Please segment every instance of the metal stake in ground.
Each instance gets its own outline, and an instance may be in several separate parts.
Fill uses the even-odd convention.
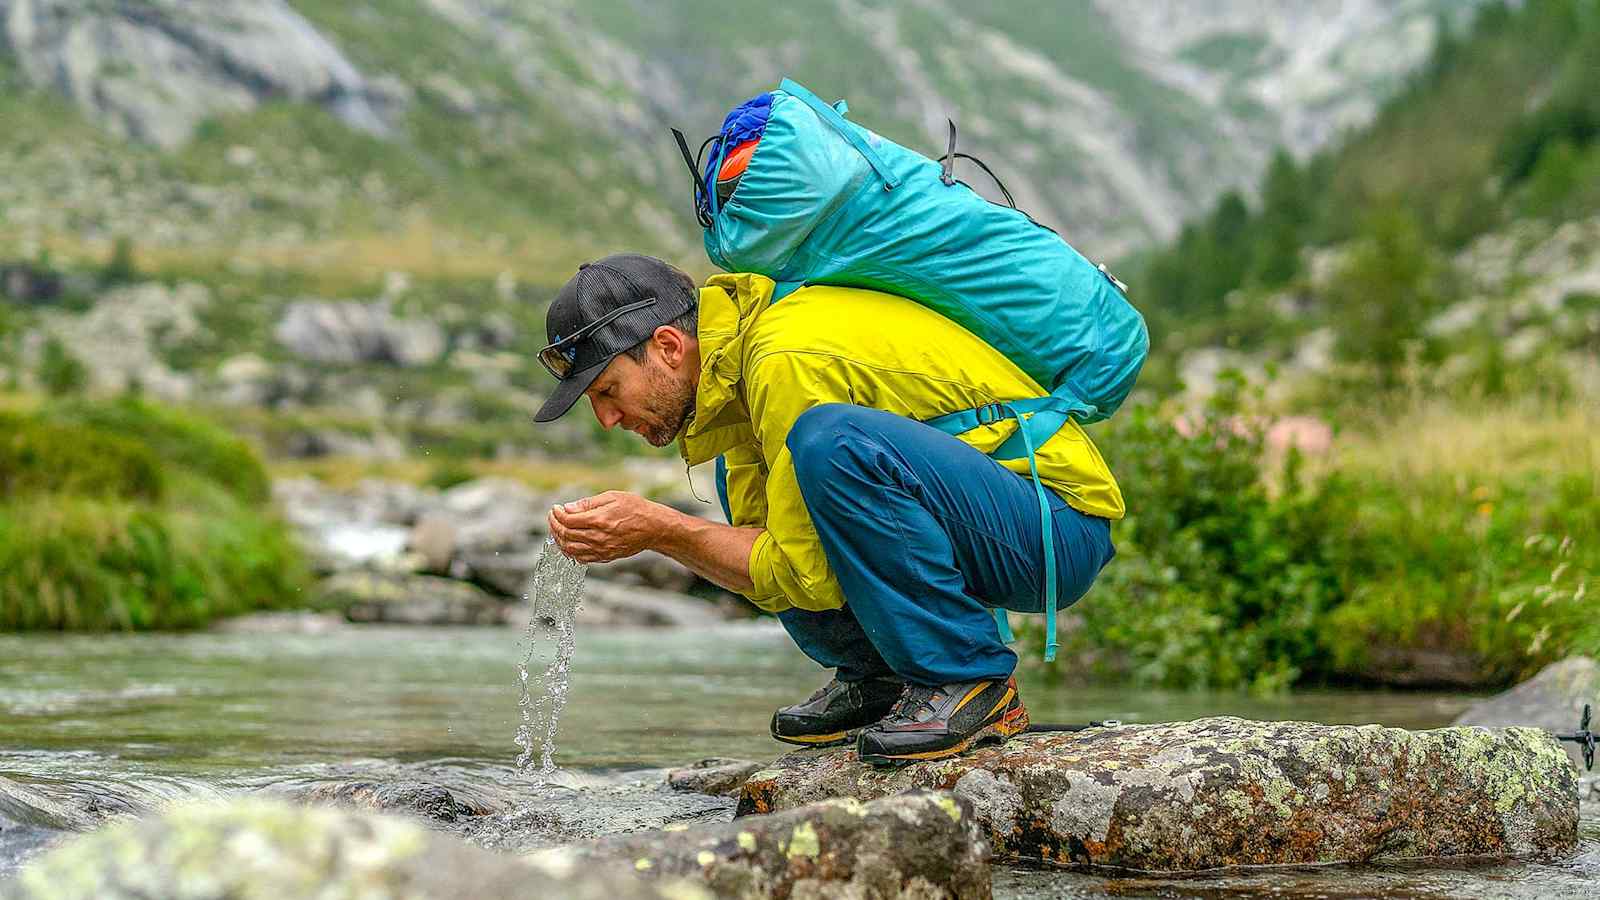
[[[1585,704],[1582,714],[1578,732],[1570,734],[1556,734],[1557,738],[1562,741],[1577,743],[1582,749],[1586,770],[1592,771],[1594,762],[1597,741],[1597,737],[1594,732],[1590,730],[1591,708],[1589,704]]]

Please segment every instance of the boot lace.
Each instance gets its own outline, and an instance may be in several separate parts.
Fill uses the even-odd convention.
[[[900,698],[891,711],[890,718],[905,721],[917,721],[919,712],[925,708],[931,715],[936,711],[931,699],[939,693],[938,689],[919,685],[907,684],[903,690]]]

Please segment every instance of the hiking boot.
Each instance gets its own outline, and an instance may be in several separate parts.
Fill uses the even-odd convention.
[[[804,702],[781,708],[774,713],[770,728],[772,736],[779,741],[806,746],[827,746],[846,743],[862,728],[877,722],[889,713],[903,693],[904,683],[893,678],[876,678],[855,682],[842,682],[835,678]]]
[[[990,680],[950,684],[935,688],[911,684],[891,713],[882,721],[862,731],[858,740],[858,754],[861,761],[882,765],[899,765],[915,761],[938,759],[958,755],[980,741],[991,738],[1004,741],[1026,729],[1029,720],[1013,677],[1004,681]]]

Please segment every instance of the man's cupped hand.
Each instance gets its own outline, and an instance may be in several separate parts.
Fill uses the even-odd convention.
[[[632,556],[650,547],[663,528],[662,506],[631,492],[609,491],[600,494],[552,507],[548,517],[550,531],[559,549],[570,558],[580,563],[602,563]]]

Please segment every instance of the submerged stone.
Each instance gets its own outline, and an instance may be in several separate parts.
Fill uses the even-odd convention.
[[[174,807],[156,817],[121,823],[74,840],[28,865],[12,883],[0,886],[3,900],[109,900],[160,897],[176,900],[273,900],[286,897],[350,898],[405,897],[421,900],[559,897],[577,900],[686,900],[710,896],[688,884],[649,884],[610,867],[591,866],[579,871],[554,871],[483,851],[400,818],[252,799],[223,804],[197,804]]]
[[[1577,841],[1576,777],[1562,749],[1549,734],[1533,729],[1450,728],[1421,732],[1375,726],[1332,726],[1221,717],[1158,725],[1128,725],[1074,733],[1030,734],[955,759],[918,763],[896,770],[863,766],[850,749],[791,753],[747,780],[738,808],[741,815],[790,809],[833,796],[868,800],[915,788],[949,789],[969,803],[995,851],[1009,858],[1067,865],[1100,865],[1162,871],[1188,871],[1228,866],[1347,862],[1381,859],[1550,856],[1571,852]]]
[[[685,767],[668,770],[666,777],[667,785],[675,791],[734,797],[739,795],[746,780],[755,772],[763,768],[764,764],[740,759],[718,758],[707,758]]]
[[[616,860],[651,878],[679,878],[703,884],[721,898],[803,897],[808,898],[874,898],[878,900],[988,900],[991,894],[988,842],[968,803],[945,793],[918,791],[864,803],[851,799],[832,799],[769,815],[746,817],[730,823],[616,836],[587,845],[540,852],[534,858],[546,864],[578,866],[594,861]]]

